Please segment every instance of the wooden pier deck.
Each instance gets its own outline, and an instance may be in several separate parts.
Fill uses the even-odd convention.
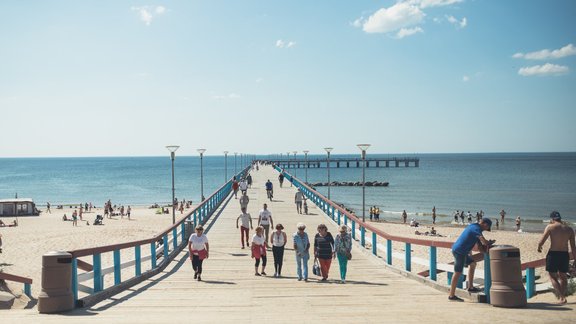
[[[240,249],[239,232],[235,225],[240,205],[233,197],[223,204],[218,213],[209,221],[207,234],[210,242],[210,258],[204,262],[203,282],[193,281],[193,271],[186,251],[181,252],[175,260],[161,273],[121,293],[88,308],[74,310],[63,314],[51,315],[38,314],[35,309],[0,311],[1,323],[156,323],[254,323],[258,322],[289,323],[317,323],[321,321],[343,323],[426,323],[431,322],[456,323],[481,321],[491,323],[569,323],[576,318],[576,304],[572,296],[568,305],[552,305],[551,294],[531,299],[527,308],[519,309],[496,308],[486,304],[449,302],[447,294],[388,270],[381,259],[360,251],[360,245],[354,244],[353,259],[349,264],[347,284],[340,284],[337,260],[333,262],[328,283],[321,283],[311,274],[312,259],[310,263],[310,282],[296,281],[295,261],[291,237],[298,222],[306,223],[308,235],[313,239],[318,223],[326,223],[333,234],[337,233],[335,224],[317,208],[310,203],[310,215],[298,215],[293,202],[295,190],[286,180],[283,188],[278,188],[277,173],[270,167],[262,167],[259,172],[253,172],[254,185],[248,191],[251,200],[248,208],[255,221],[263,203],[268,203],[275,223],[283,223],[289,238],[288,249],[285,253],[283,274],[285,278],[273,278],[273,259],[270,251],[266,277],[254,277],[254,263],[247,249]],[[264,184],[268,178],[274,182],[274,202],[267,201]]]

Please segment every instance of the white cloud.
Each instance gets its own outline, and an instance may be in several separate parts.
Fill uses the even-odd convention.
[[[280,39],[276,41],[276,47],[281,48],[291,48],[295,46],[297,44],[293,41],[285,41]]]
[[[217,100],[224,100],[228,99],[230,100],[237,99],[241,98],[241,96],[235,93],[229,93],[231,94],[223,95],[212,95],[212,99]]]
[[[452,4],[459,3],[463,2],[465,0],[412,0],[408,2],[417,5],[421,8],[436,7],[452,5]]]
[[[543,65],[537,65],[528,67],[524,67],[519,69],[518,74],[524,76],[556,76],[566,74],[569,72],[569,67],[547,63]]]
[[[530,60],[536,60],[557,59],[562,58],[567,56],[576,55],[576,48],[573,44],[569,44],[559,49],[553,50],[545,49],[538,51],[527,53],[517,53],[513,55],[513,58],[522,58]]]
[[[152,21],[155,17],[159,15],[163,15],[167,10],[165,7],[161,6],[149,6],[137,7],[133,6],[130,10],[137,12],[140,18],[147,26],[151,25]]]
[[[396,36],[399,39],[401,39],[405,37],[413,35],[417,33],[422,33],[423,31],[423,29],[419,27],[415,27],[413,28],[401,28],[398,32]]]
[[[466,75],[464,75],[462,79],[463,82],[468,82],[470,79],[470,77]]]
[[[425,14],[417,6],[404,2],[399,2],[388,8],[381,8],[372,15],[358,24],[361,24],[363,29],[367,33],[386,33],[412,26],[419,25],[424,20]]]
[[[450,15],[446,15],[445,17],[448,22],[456,26],[456,27],[461,29],[466,27],[467,25],[467,18],[465,17],[460,20],[459,20],[455,17]]]

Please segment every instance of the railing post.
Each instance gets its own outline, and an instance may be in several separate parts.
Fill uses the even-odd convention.
[[[114,285],[117,285],[121,283],[121,265],[120,250],[114,250],[113,252],[114,266]]]
[[[31,284],[27,283],[24,283],[24,294],[30,298],[32,297],[31,294]]]
[[[197,222],[197,211],[195,211],[193,215],[194,228],[195,227],[196,227],[198,223]]]
[[[535,294],[535,268],[529,267],[530,268],[526,268],[526,294],[528,299],[533,297]]]
[[[156,252],[155,241],[154,241],[150,243],[151,251],[151,269],[157,268],[156,267]]]
[[[356,228],[355,224],[356,224],[354,220],[352,220],[352,227],[351,225],[352,231],[352,237],[355,241],[356,237],[356,233],[355,226]]]
[[[484,293],[486,297],[488,305],[489,303],[490,305],[490,297],[491,279],[490,258],[489,253],[484,253]]]
[[[377,237],[376,233],[373,232],[372,235],[372,253],[375,255],[377,255]]]
[[[140,276],[141,274],[141,249],[140,245],[137,245],[133,248],[135,248],[135,276]]]
[[[345,214],[344,216],[344,224],[347,225],[348,223],[348,218]]]
[[[339,209],[337,212],[337,221],[338,225],[341,225],[341,213]]]
[[[185,222],[182,222],[181,225],[181,241],[184,242],[185,242],[186,238],[185,227]]]
[[[365,229],[362,225],[360,228],[361,236],[361,244],[364,248],[365,246]]]
[[[411,243],[405,243],[405,267],[406,271],[411,272]]]
[[[173,239],[173,250],[176,250],[178,245],[177,242],[178,238],[177,231],[177,227],[175,227],[175,229],[174,227],[172,231]]]
[[[386,252],[387,259],[387,263],[388,265],[392,265],[392,240],[388,239],[387,240],[387,254]]]
[[[168,262],[169,250],[168,235],[166,234],[164,234],[163,239],[164,262]]]
[[[74,300],[74,305],[76,305],[76,301],[78,300],[78,287],[77,268],[77,258],[72,257],[72,282],[71,286]]]
[[[96,293],[102,291],[103,287],[101,265],[101,253],[97,253],[93,255],[93,275],[94,273],[93,282],[93,289],[94,293]]]
[[[438,280],[437,279],[437,248],[434,246],[430,246],[430,279],[434,281]]]

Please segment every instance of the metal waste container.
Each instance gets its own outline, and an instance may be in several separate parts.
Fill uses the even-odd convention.
[[[56,251],[43,254],[42,261],[42,289],[38,299],[38,311],[41,313],[55,313],[70,310],[74,308],[74,299],[71,287],[72,283],[72,256],[69,252]]]
[[[489,250],[491,275],[492,281],[490,292],[490,302],[493,306],[500,307],[523,307],[527,305],[526,292],[522,280],[522,276],[520,256],[520,250],[514,246],[506,245],[494,246]]]

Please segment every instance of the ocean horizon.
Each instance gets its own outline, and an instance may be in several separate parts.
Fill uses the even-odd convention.
[[[431,222],[431,209],[436,206],[438,223],[449,224],[455,210],[471,211],[472,215],[481,210],[490,218],[498,218],[501,208],[507,211],[507,226],[513,226],[513,219],[520,215],[527,229],[538,230],[544,227],[549,213],[557,209],[567,221],[574,222],[576,213],[576,152],[555,152],[551,153],[482,153],[368,154],[368,158],[375,157],[420,157],[420,167],[370,167],[366,169],[366,181],[388,181],[389,187],[366,187],[366,208],[375,205],[382,211],[381,219],[398,222],[403,209],[413,218],[426,222]],[[171,198],[171,160],[165,156],[137,157],[70,157],[0,158],[0,199],[13,198],[16,194],[22,198],[32,198],[40,207],[49,202],[53,205],[91,202],[98,207],[110,198],[114,204],[143,206],[158,203],[168,203]],[[175,177],[176,197],[196,202],[200,201],[200,158],[196,156],[177,156],[175,160]],[[225,156],[203,156],[204,195],[208,196],[225,183]],[[360,187],[331,187],[331,200],[344,204],[361,216],[362,196]],[[361,181],[362,168],[336,168],[334,163],[331,167],[331,181]],[[309,168],[308,183],[327,182],[327,168]],[[240,160],[228,155],[226,174],[228,178],[241,169]],[[306,168],[286,169],[304,181]],[[280,155],[254,155],[258,159],[271,159]],[[334,158],[358,156],[358,154],[330,155]],[[309,155],[309,159],[325,158],[325,155]],[[327,187],[317,187],[318,191],[327,195]],[[277,187],[277,179],[271,179]]]

